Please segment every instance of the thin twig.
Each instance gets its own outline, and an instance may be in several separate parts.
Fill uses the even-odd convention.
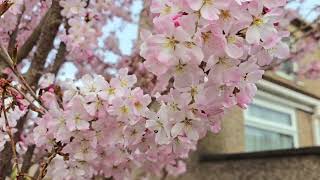
[[[30,107],[33,111],[37,112],[42,115],[45,114],[45,109],[41,109],[36,106],[32,100],[28,99],[27,95],[17,88],[13,86],[9,86],[10,89],[11,87],[11,90],[15,91],[20,94],[24,96],[24,99],[28,101],[31,107]],[[40,105],[41,107],[41,104]]]
[[[41,106],[41,102],[38,98],[35,92],[30,86],[25,79],[21,74],[16,68],[16,67],[13,62],[11,57],[9,55],[5,48],[0,43],[0,59],[3,59],[8,65],[11,70],[16,76],[20,82],[28,91],[33,98],[38,101]],[[47,110],[46,108],[42,106],[45,110]]]
[[[48,154],[48,158],[40,164],[40,168],[38,178],[37,176],[37,180],[41,180],[45,177],[47,173],[47,169],[49,165],[56,156],[61,153],[61,152],[65,145],[62,145],[56,144],[52,149],[50,153]]]
[[[18,158],[16,150],[16,147],[13,135],[11,129],[10,125],[9,124],[6,112],[5,102],[6,88],[5,86],[2,93],[2,108],[4,115],[5,122],[6,126],[6,131],[9,136],[10,140],[11,147],[13,154],[14,161],[15,163],[13,167],[14,169],[16,166],[18,176],[20,176],[20,172]]]
[[[25,4],[23,4],[21,12],[18,16],[17,19],[17,23],[14,30],[13,31],[10,35],[10,39],[8,45],[8,51],[11,57],[13,57],[15,49],[17,42],[17,37],[19,32],[19,28],[21,23],[22,18],[26,9]],[[16,57],[16,54],[15,55]]]

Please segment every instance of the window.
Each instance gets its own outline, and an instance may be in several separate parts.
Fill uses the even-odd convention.
[[[246,151],[250,152],[255,151],[282,149],[294,148],[298,146],[297,131],[296,124],[295,113],[294,109],[288,107],[277,103],[260,99],[255,99],[252,105],[251,104],[245,112],[245,139]]]
[[[286,79],[290,80],[294,80],[295,78],[295,74],[297,70],[298,66],[296,65],[298,64],[292,61],[284,61],[286,62],[282,63],[281,64],[278,71],[275,73],[279,76]]]

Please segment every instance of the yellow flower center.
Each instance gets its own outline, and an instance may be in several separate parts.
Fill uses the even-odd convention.
[[[90,89],[90,92],[95,92],[97,88],[93,85],[92,85]]]
[[[187,118],[186,117],[184,121],[181,121],[187,126],[191,126],[192,124],[192,120]]]
[[[126,114],[130,113],[129,112],[129,108],[126,106],[122,106],[120,109],[121,113]]]
[[[127,87],[128,86],[128,82],[125,80],[121,80],[120,83],[121,83],[121,87]]]
[[[195,43],[191,42],[185,42],[184,45],[188,48],[190,49],[195,46]]]
[[[259,26],[263,24],[263,20],[260,18],[254,18],[253,23],[254,25]]]
[[[80,123],[81,119],[80,114],[77,114],[75,117],[75,123],[78,124]]]
[[[273,54],[276,50],[276,48],[272,47],[274,48],[267,49],[267,51],[269,54]]]
[[[207,43],[209,41],[210,37],[210,35],[213,33],[210,31],[206,32],[202,32],[201,35],[204,42],[205,43]]]
[[[227,38],[227,42],[230,44],[234,44],[236,41],[236,37],[234,36],[228,36]]]
[[[164,46],[166,47],[164,48],[175,49],[177,43],[179,43],[179,41],[178,41],[173,37],[167,37],[166,41]]]
[[[163,10],[163,14],[170,14],[172,10],[172,7],[167,5],[166,4]]]
[[[221,19],[226,20],[227,20],[231,18],[230,11],[228,10],[221,10],[220,17]]]
[[[139,110],[142,109],[142,104],[138,101],[134,103],[135,108]]]
[[[171,103],[170,106],[173,111],[178,111],[179,109],[178,104],[174,103]]]
[[[114,95],[115,94],[115,90],[117,89],[113,88],[109,88],[107,91],[109,95]]]
[[[180,61],[178,65],[176,65],[175,69],[177,74],[178,73],[182,73],[183,72],[186,65],[187,64],[182,64]]]
[[[226,58],[224,57],[220,57],[217,63],[218,64],[228,64],[226,62]]]
[[[192,87],[190,92],[192,97],[196,97],[194,96],[198,94],[198,88],[196,87]]]
[[[203,5],[212,5],[214,1],[215,0],[203,0]]]

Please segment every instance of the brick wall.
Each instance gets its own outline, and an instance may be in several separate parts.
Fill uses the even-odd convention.
[[[243,114],[242,109],[238,108],[235,108],[231,111],[226,113],[226,115],[223,121],[222,131],[218,134],[214,134],[210,132],[208,134],[204,139],[199,142],[198,148],[199,152],[204,153],[226,153],[239,152],[243,152],[245,148],[244,140],[244,118]]]
[[[194,160],[188,168],[188,172],[182,176],[177,178],[168,178],[171,180],[320,180],[320,148],[308,148],[307,149],[289,150],[274,151],[270,152],[252,153],[229,155],[214,155],[211,157],[205,157],[207,162],[201,162]]]

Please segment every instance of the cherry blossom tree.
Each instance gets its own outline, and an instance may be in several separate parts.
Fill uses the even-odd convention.
[[[0,80],[1,106],[0,129],[0,179],[10,176],[17,179],[86,179],[102,177],[113,179],[138,179],[158,177],[164,179],[167,175],[178,176],[186,171],[185,159],[196,149],[197,144],[208,132],[219,133],[225,111],[236,106],[245,108],[250,104],[257,90],[255,83],[261,79],[265,71],[273,68],[285,61],[295,59],[302,49],[308,49],[308,39],[317,44],[319,26],[293,24],[298,18],[284,8],[287,4],[286,0],[156,0],[144,2],[143,17],[139,22],[134,21],[132,12],[133,0],[2,0],[0,6],[0,54],[2,74]],[[139,23],[139,38],[135,43],[132,55],[124,55],[119,46],[119,34],[113,31],[106,35],[103,29],[115,20],[119,20],[124,23]],[[77,69],[77,79],[59,80],[59,72],[66,62],[71,62]],[[289,42],[285,41],[292,38],[287,28],[290,24],[303,33],[303,38]],[[105,60],[107,52],[119,57],[118,64],[112,64]],[[302,70],[310,75],[320,70],[318,65]],[[295,56],[289,53],[295,49]],[[312,28],[306,31],[302,28],[308,27]],[[27,173],[33,168],[35,173]]]

